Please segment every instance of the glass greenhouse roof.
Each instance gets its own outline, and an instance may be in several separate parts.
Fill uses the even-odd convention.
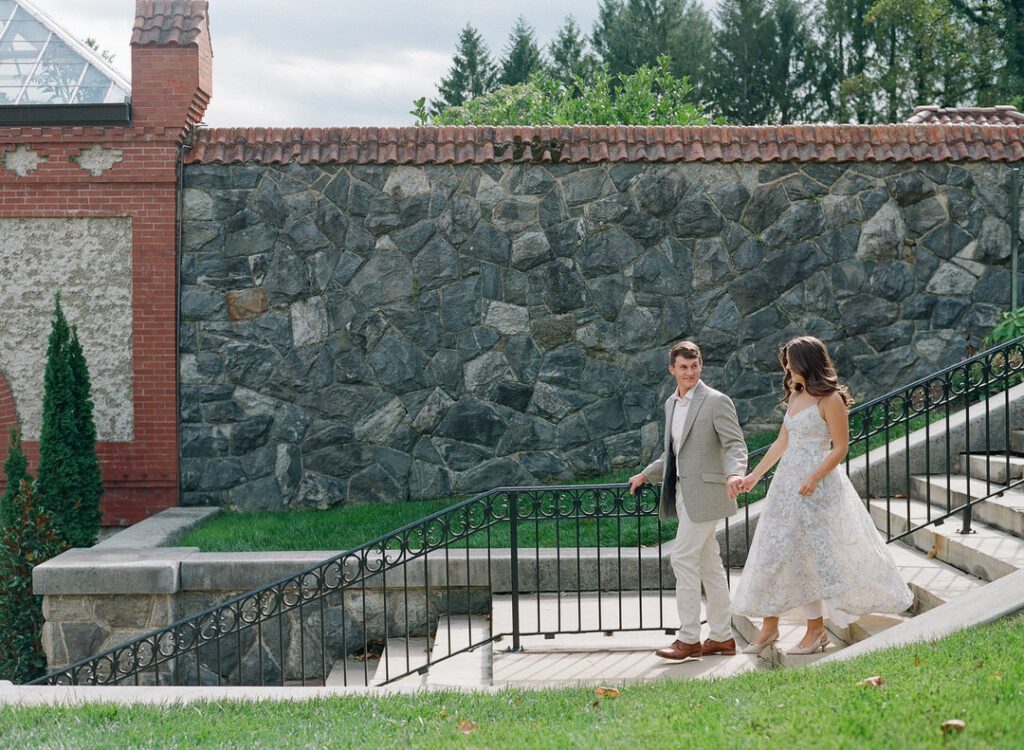
[[[130,99],[130,84],[94,51],[76,39],[47,16],[25,0],[0,0],[0,105],[79,104],[123,103]]]

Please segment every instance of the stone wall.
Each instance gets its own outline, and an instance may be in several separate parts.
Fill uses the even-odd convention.
[[[182,503],[258,509],[331,506],[344,502],[439,497],[513,484],[571,480],[641,466],[659,447],[659,403],[670,387],[665,370],[667,346],[680,338],[694,338],[706,352],[705,381],[733,396],[748,433],[778,421],[778,345],[795,334],[813,333],[830,343],[842,375],[862,400],[965,356],[1009,304],[1011,170],[1004,163],[493,164],[405,166],[189,165],[185,171],[180,334]]]

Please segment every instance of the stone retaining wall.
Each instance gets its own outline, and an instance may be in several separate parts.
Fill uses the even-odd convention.
[[[794,334],[813,333],[830,343],[843,376],[864,399],[964,357],[1010,303],[1011,168],[1001,163],[481,164],[458,165],[187,165],[185,172],[180,341],[182,503],[256,509],[333,506],[342,503],[440,497],[514,484],[564,481],[642,466],[659,447],[659,403],[668,391],[665,349],[678,338],[693,337],[706,351],[705,381],[733,396],[748,433],[778,421],[778,346]]]

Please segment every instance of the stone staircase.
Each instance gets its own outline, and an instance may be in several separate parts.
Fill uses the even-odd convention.
[[[396,675],[414,672],[389,684],[398,687],[472,688],[615,684],[662,679],[705,679],[736,675],[752,669],[805,665],[870,638],[914,616],[946,604],[1024,566],[1024,484],[975,505],[971,534],[960,534],[962,521],[959,513],[937,526],[930,525],[888,546],[915,598],[909,611],[898,615],[869,614],[844,629],[826,622],[832,640],[826,651],[800,657],[785,653],[803,636],[802,621],[782,619],[780,639],[756,656],[739,654],[675,663],[654,657],[654,649],[670,642],[677,619],[673,591],[522,594],[520,605],[520,631],[542,633],[521,638],[520,651],[512,651],[507,638],[466,650],[495,633],[512,630],[512,601],[510,596],[494,596],[489,616],[454,615],[441,617],[433,638],[390,638],[379,659],[364,663],[351,660],[336,663],[326,685],[359,685],[380,686]],[[971,498],[985,497],[1024,477],[1024,429],[1012,433],[1011,454],[961,455],[959,474],[913,477],[908,496],[894,497],[887,510],[885,501],[872,498],[868,507],[877,528],[896,534],[926,522]],[[759,630],[759,620],[734,615],[733,623],[740,648]],[[733,587],[743,571],[733,570],[731,574]],[[642,624],[663,630],[636,630]],[[557,631],[594,631],[556,635]]]

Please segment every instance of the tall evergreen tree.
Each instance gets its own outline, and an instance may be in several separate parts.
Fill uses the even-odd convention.
[[[499,80],[502,85],[514,85],[527,81],[533,72],[541,70],[544,64],[542,54],[535,38],[535,31],[526,21],[523,16],[519,16],[507,42],[500,64],[500,75]]]
[[[460,33],[451,68],[438,87],[440,98],[431,102],[436,113],[446,107],[461,105],[467,100],[492,91],[497,85],[497,69],[483,40],[478,31],[468,23]]]
[[[86,369],[84,358],[65,317],[58,292],[56,298],[48,344],[44,383],[42,426],[40,437],[40,459],[36,486],[40,507],[52,516],[55,532],[70,546],[88,547],[95,542],[99,521],[98,463],[95,467],[95,429],[92,425],[92,410],[87,373],[82,382],[76,382]]]
[[[590,77],[597,62],[588,49],[587,40],[576,23],[573,15],[568,15],[559,29],[554,40],[548,45],[549,69],[552,76],[568,85],[572,84],[576,76],[586,79]]]
[[[666,54],[675,56],[673,47],[683,20],[683,4],[675,0],[601,0],[598,13],[591,35],[592,44],[602,63],[606,64],[612,74],[631,74],[643,66],[656,67],[658,56]]]
[[[712,93],[715,104],[729,121],[738,124],[757,124],[771,122],[775,118],[776,108],[773,99],[773,46],[775,42],[774,24],[764,0],[723,0],[718,9],[718,25],[715,32]]]
[[[813,68],[817,62],[817,54],[809,28],[806,10],[797,0],[774,0],[770,11],[774,41],[770,51],[771,69],[771,96],[774,106],[773,120],[782,123],[812,120],[817,111],[811,84]]]
[[[72,380],[72,397],[75,407],[76,429],[72,437],[74,441],[72,449],[77,461],[77,473],[80,499],[78,525],[79,541],[94,543],[99,531],[101,520],[100,500],[103,493],[102,476],[96,448],[96,429],[93,417],[94,404],[91,395],[91,383],[86,360],[77,332],[77,327],[73,325],[68,350],[68,357]]]
[[[1003,64],[999,71],[995,97],[1003,103],[1014,103],[1024,107],[1024,2],[1020,0],[951,0],[954,8],[961,16],[986,34],[987,39],[997,42],[1002,52]]]
[[[872,41],[872,32],[867,16],[875,0],[823,0],[815,19],[819,37],[820,59],[816,67],[815,86],[817,97],[823,104],[825,118],[839,122],[870,122],[876,120],[876,109],[871,97],[865,92],[864,77],[875,50]]]
[[[0,501],[0,527],[7,527],[15,524],[15,499],[20,490],[22,481],[32,481],[27,470],[28,465],[22,449],[19,431],[15,428],[11,429],[8,454],[3,467],[6,483],[5,491]]]

